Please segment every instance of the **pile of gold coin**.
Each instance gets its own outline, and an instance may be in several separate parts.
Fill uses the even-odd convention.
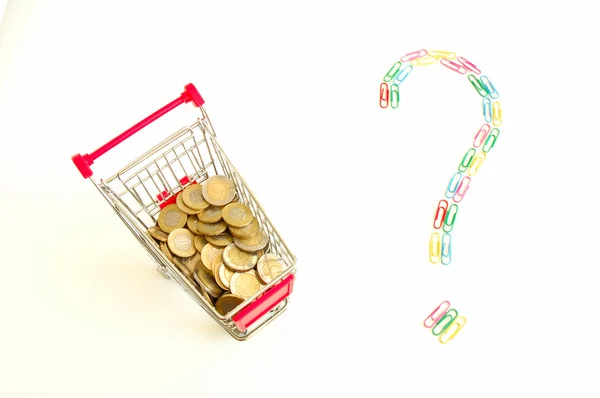
[[[262,287],[282,274],[286,266],[281,257],[268,252],[269,238],[248,206],[236,200],[236,188],[233,180],[221,175],[216,175],[209,178],[202,184],[191,184],[177,195],[175,204],[166,205],[158,214],[157,225],[149,228],[148,232],[158,243],[163,254],[180,269],[185,276],[198,285],[207,303],[213,305],[217,312],[224,316],[246,300],[260,291]]]

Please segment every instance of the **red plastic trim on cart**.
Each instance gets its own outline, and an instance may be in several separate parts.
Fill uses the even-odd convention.
[[[179,97],[152,114],[119,135],[90,154],[81,155],[77,154],[72,157],[73,162],[85,179],[91,177],[93,173],[90,167],[98,158],[127,139],[128,138],[153,122],[184,103],[192,102],[197,108],[204,104],[204,100],[194,85],[190,83],[184,87],[184,91]]]

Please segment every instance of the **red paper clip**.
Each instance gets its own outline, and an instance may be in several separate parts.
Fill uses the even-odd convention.
[[[448,207],[448,202],[445,200],[440,200],[436,213],[434,220],[433,226],[435,229],[439,229],[442,225],[444,221]],[[441,212],[441,216],[440,218],[440,214]]]
[[[403,62],[408,62],[425,56],[428,55],[427,51],[423,49],[418,51],[412,52],[405,55],[399,59]]]
[[[463,57],[458,57],[457,60],[468,69],[473,72],[477,74],[480,74],[481,72],[475,65],[467,60]]]
[[[487,137],[489,133],[491,128],[489,124],[483,124],[482,126],[476,135],[473,144],[475,148],[477,148],[484,142]]]
[[[470,186],[471,178],[467,176],[465,176],[460,183],[453,197],[453,202],[457,203],[461,202]]]
[[[426,328],[432,328],[437,322],[439,320],[444,316],[450,307],[450,303],[446,300],[441,303],[424,321],[423,324]]]
[[[463,66],[453,61],[443,58],[440,62],[441,64],[454,71],[461,74],[465,74],[467,73],[467,69]]]
[[[388,106],[389,102],[389,89],[388,85],[385,82],[380,85],[380,106],[381,108],[385,108]]]

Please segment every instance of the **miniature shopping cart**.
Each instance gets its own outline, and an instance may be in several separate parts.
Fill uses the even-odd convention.
[[[167,279],[172,279],[199,304],[202,308],[232,336],[238,340],[245,340],[281,314],[287,307],[295,278],[296,260],[254,196],[219,144],[207,114],[203,107],[204,101],[194,85],[188,84],[179,97],[90,154],[72,156],[72,160],[83,176],[91,181],[146,250],[158,266],[157,271]],[[280,256],[287,267],[284,272],[225,316],[220,315],[204,296],[199,286],[192,280],[188,278],[164,255],[155,241],[147,232],[150,227],[155,225],[160,209],[175,202],[176,195],[190,184],[201,183],[211,176],[216,174],[228,176],[235,183],[238,200],[251,208],[262,229],[267,232],[270,241],[265,251]],[[200,111],[200,117],[192,124],[179,130],[131,162],[109,178],[96,180],[90,167],[98,158],[140,130],[180,105],[191,101]]]

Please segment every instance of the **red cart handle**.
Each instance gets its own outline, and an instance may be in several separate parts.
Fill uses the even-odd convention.
[[[94,162],[98,158],[140,130],[180,105],[184,103],[192,102],[197,107],[204,105],[204,100],[194,85],[190,83],[184,87],[184,92],[176,99],[136,124],[90,154],[83,155],[79,154],[72,156],[72,160],[84,178],[88,178],[94,174],[90,167]]]

